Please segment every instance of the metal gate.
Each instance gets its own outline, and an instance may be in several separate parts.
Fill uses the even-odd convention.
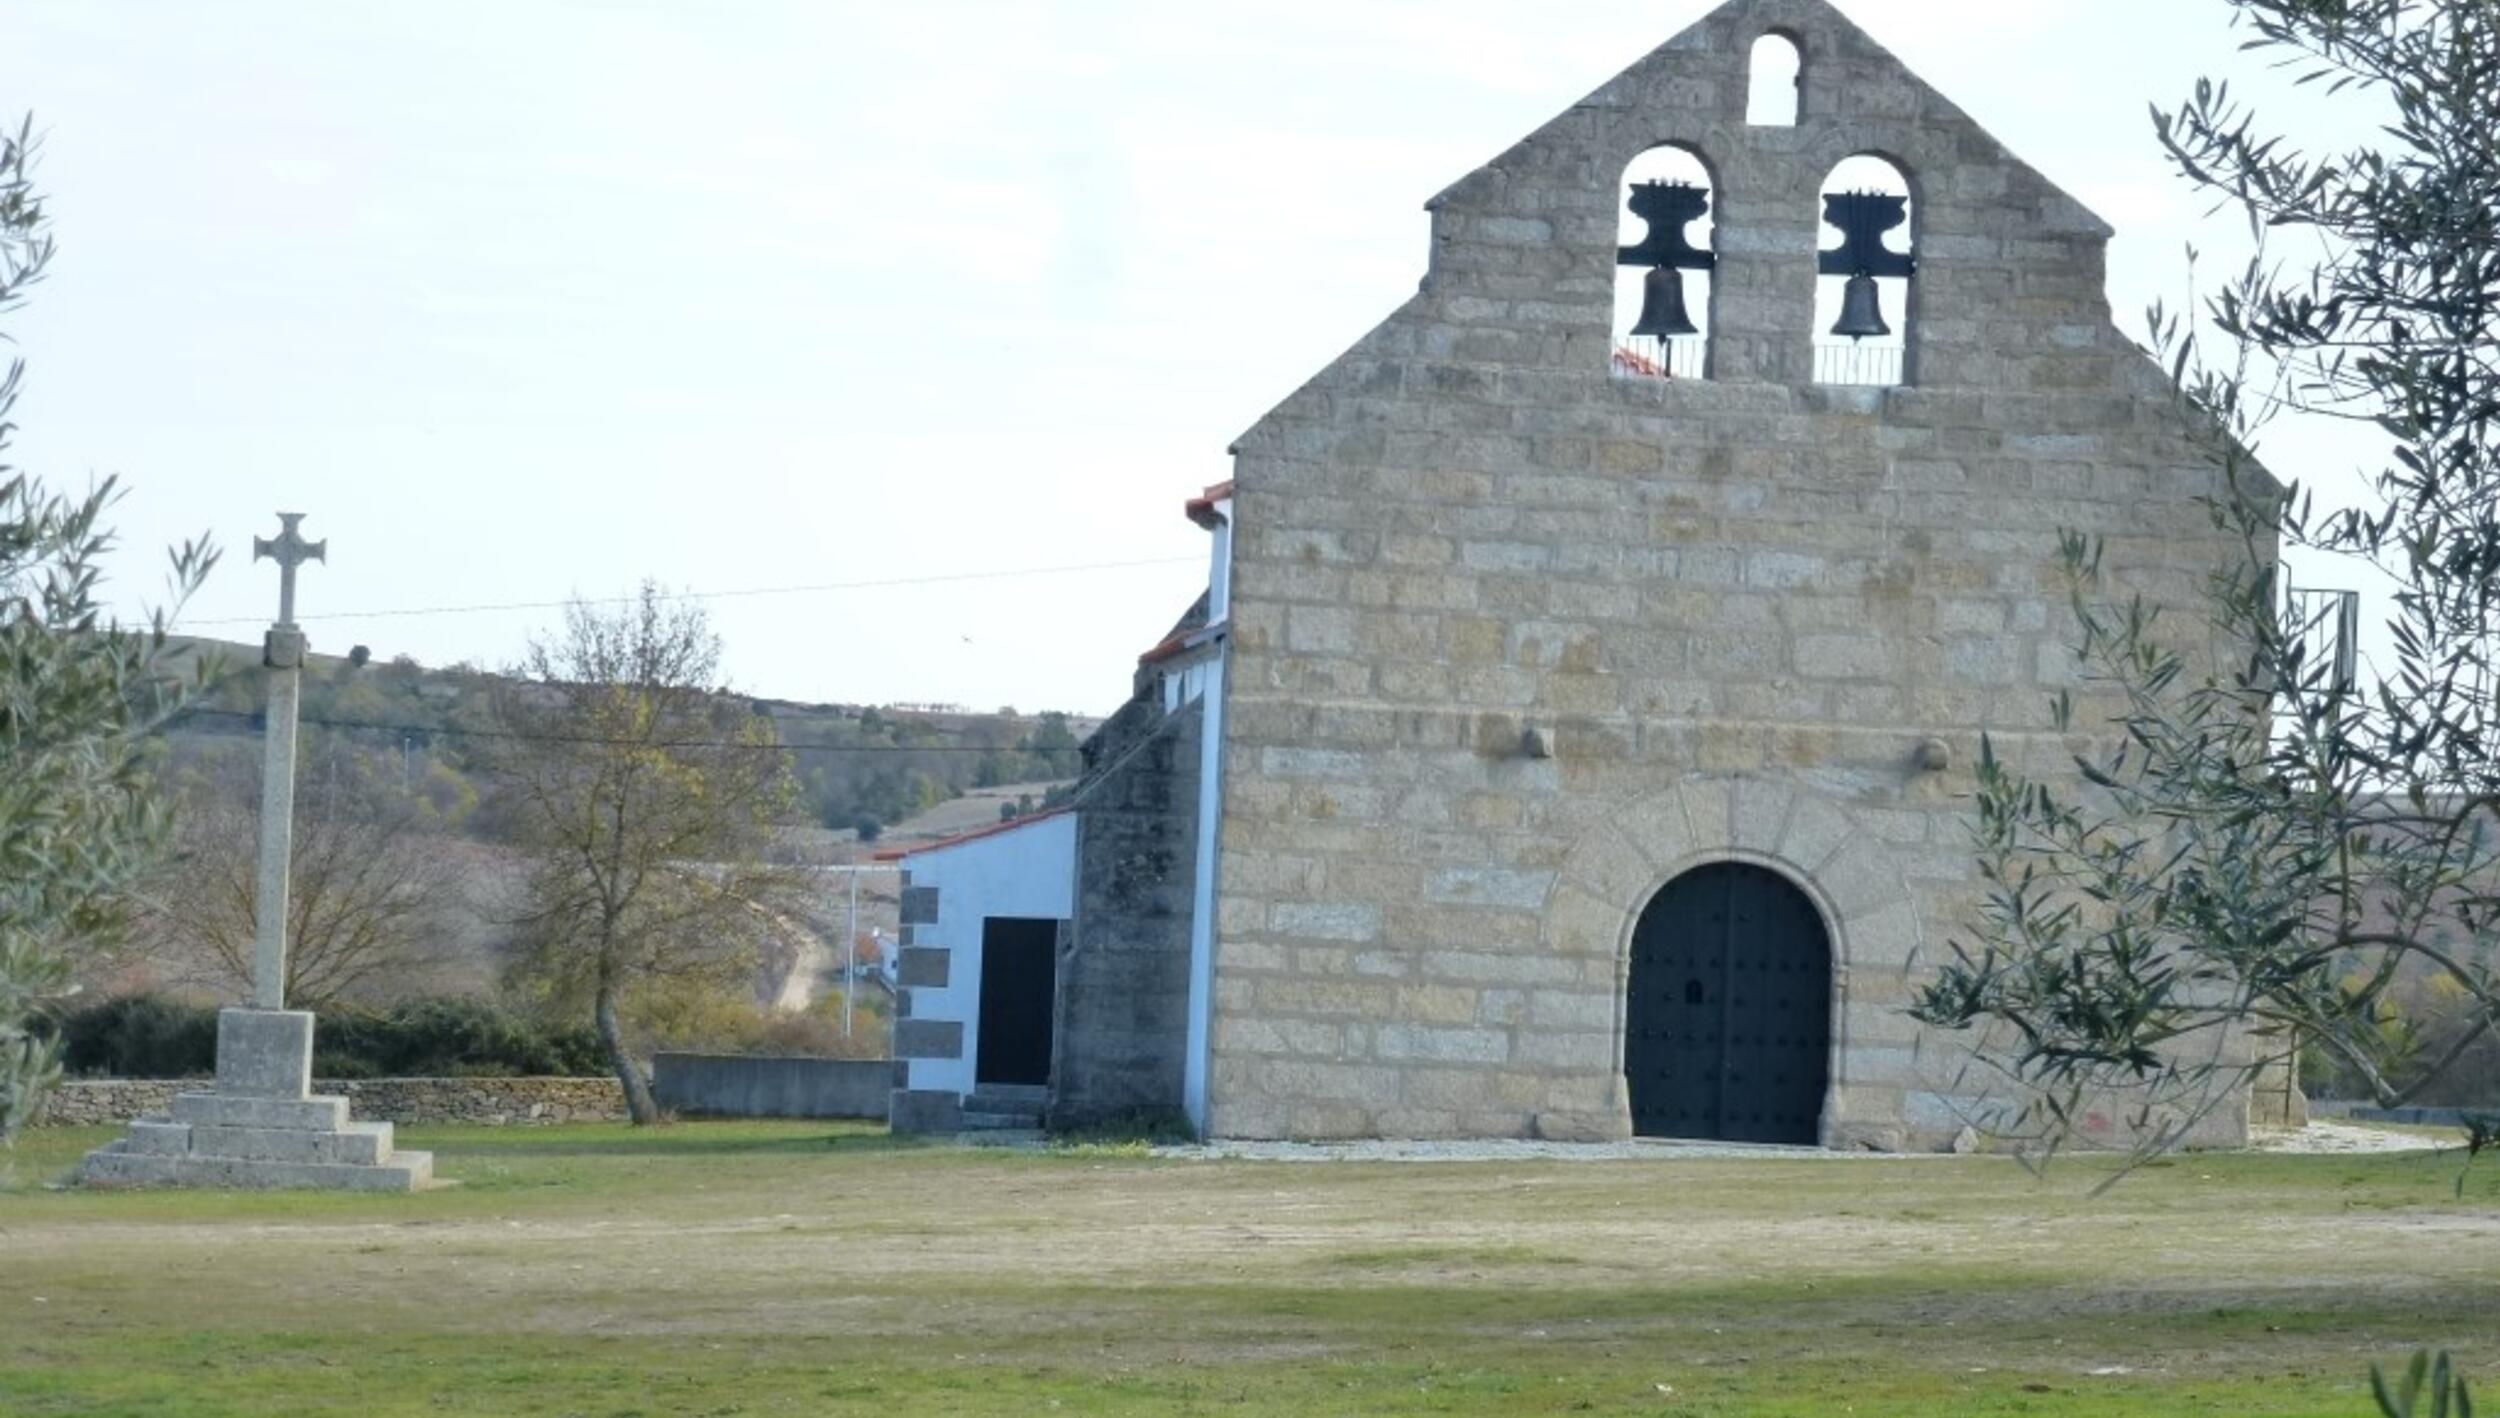
[[[1626,1012],[1625,1071],[1636,1135],[1811,1145],[1817,1143],[1827,1084],[1832,980],[1830,945],[1819,913],[1803,892],[1773,870],[1731,861],[1700,868],[1670,882],[1643,914],[1634,932]]]

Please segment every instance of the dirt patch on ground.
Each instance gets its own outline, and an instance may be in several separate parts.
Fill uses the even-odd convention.
[[[2258,1128],[2252,1130],[2252,1150],[2267,1153],[2307,1155],[2356,1155],[2437,1151],[2457,1146],[2459,1142],[2425,1132],[2398,1132],[2350,1123],[2318,1120],[2301,1129]]]

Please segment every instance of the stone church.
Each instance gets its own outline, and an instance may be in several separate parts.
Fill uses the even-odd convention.
[[[2077,675],[2057,544],[2062,528],[2104,536],[2113,580],[2195,618],[2205,574],[2232,553],[2198,502],[2221,486],[2158,371],[2112,323],[2103,284],[2109,226],[2016,157],[1824,0],[1733,0],[1433,199],[1422,288],[1236,442],[1234,479],[1187,505],[1212,542],[1209,593],[1140,663],[1133,700],[1088,747],[1089,776],[1070,810],[909,853],[897,1127],[934,1129],[1175,1114],[1219,1138],[1690,1137],[1845,1147],[1932,1149],[2002,1113],[2006,1089],[1957,1036],[1925,1035],[1904,1009],[1979,905],[1966,808],[1981,734],[2030,764],[2066,762],[2049,704]],[[2209,1116],[2198,1141],[2244,1138],[2245,1102]]]

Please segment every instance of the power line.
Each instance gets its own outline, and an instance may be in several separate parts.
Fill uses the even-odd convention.
[[[946,745],[913,746],[888,744],[842,745],[777,743],[763,744],[730,740],[644,740],[372,721],[336,719],[300,715],[299,724],[336,729],[603,747],[676,748],[707,748],[787,752],[930,754],[959,753],[1023,753],[1037,755],[1070,752],[1074,749],[1026,749],[1010,746]],[[260,719],[260,712],[191,706],[178,717],[207,716],[248,721]]]
[[[1106,571],[1204,563],[1204,556],[1192,556],[891,578],[855,581],[706,591],[663,591],[659,600],[714,600],[825,593],[858,590],[1070,575]],[[635,594],[600,597],[569,597],[563,599],[301,614],[298,621],[335,621],[477,614],[514,611],[560,609],[575,604],[598,605],[630,604],[640,598]],[[241,616],[194,620],[186,623],[198,627],[263,623],[260,617]]]

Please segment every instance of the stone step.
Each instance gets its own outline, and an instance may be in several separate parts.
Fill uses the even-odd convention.
[[[190,1153],[191,1124],[173,1122],[160,1117],[142,1117],[133,1122],[126,1137],[108,1145],[108,1149],[151,1155],[180,1156]]]
[[[961,1108],[965,1114],[983,1114],[1025,1117],[1038,1121],[1045,1115],[1048,1104],[1047,1090],[1040,1088],[1004,1088],[987,1086],[963,1098]]]
[[[338,1131],[280,1128],[252,1128],[179,1123],[149,1124],[133,1124],[134,1150],[259,1161],[379,1165],[393,1156],[393,1127],[388,1122],[351,1122]],[[184,1133],[180,1145],[163,1145],[148,1134]]]
[[[957,1141],[962,1145],[976,1147],[1038,1146],[1047,1141],[1046,1133],[1036,1128],[1011,1128],[969,1129],[957,1135]]]
[[[1039,1111],[993,1112],[966,1109],[960,1116],[959,1126],[963,1131],[1038,1130],[1042,1119]]]
[[[967,1110],[1008,1112],[1029,1109],[1038,1112],[1047,1106],[1049,1091],[1046,1085],[1012,1085],[991,1083],[978,1085],[963,1101]]]
[[[88,1185],[108,1187],[179,1186],[237,1189],[316,1189],[370,1192],[410,1192],[424,1188],[432,1182],[432,1160],[429,1152],[398,1152],[378,1165],[277,1161],[191,1155],[171,1156],[130,1151],[119,1142],[88,1154],[80,1169],[80,1180]]]
[[[349,1103],[345,1097],[319,1096],[297,1099],[238,1097],[203,1092],[177,1094],[170,1109],[172,1122],[246,1129],[286,1129],[332,1133],[343,1131],[349,1122]]]

